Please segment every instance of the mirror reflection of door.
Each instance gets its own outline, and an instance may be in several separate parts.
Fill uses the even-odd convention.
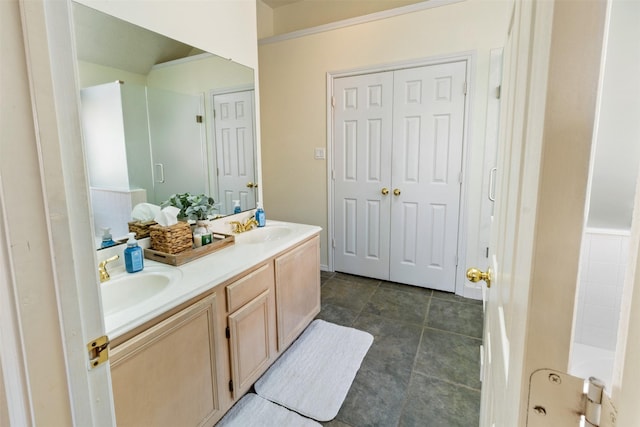
[[[215,140],[217,164],[218,195],[220,206],[219,210],[221,214],[233,214],[234,200],[238,200],[242,211],[255,208],[257,189],[257,184],[254,179],[255,174],[254,129],[254,90],[246,90],[237,92],[213,94]]]
[[[208,194],[207,188],[206,161],[206,141],[204,120],[198,118],[204,115],[204,102],[202,96],[184,94],[148,87],[147,92],[152,158],[154,181],[154,193],[152,203],[158,204],[169,199],[172,194],[188,192],[195,194]]]

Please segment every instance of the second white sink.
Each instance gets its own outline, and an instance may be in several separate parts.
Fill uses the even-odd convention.
[[[236,236],[236,242],[241,243],[262,243],[280,239],[290,234],[291,230],[289,227],[276,225],[272,226],[267,225],[267,226],[260,228],[256,228],[240,234]]]

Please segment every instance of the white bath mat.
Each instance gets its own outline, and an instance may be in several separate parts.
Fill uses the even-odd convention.
[[[273,402],[277,403],[301,414],[319,421],[329,421],[336,417],[362,361],[373,341],[372,334],[352,328],[337,325],[321,320],[314,320],[285,353],[280,357],[254,385],[257,394]]]
[[[320,427],[321,425],[316,422],[262,398],[255,394],[250,393],[246,395],[236,403],[228,413],[215,425],[218,427],[281,427],[285,426],[298,427]]]

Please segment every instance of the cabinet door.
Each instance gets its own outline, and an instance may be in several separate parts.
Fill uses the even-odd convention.
[[[276,279],[276,304],[278,335],[278,351],[282,352],[291,344],[320,311],[320,279],[319,236],[315,237],[281,256],[275,259]]]
[[[235,312],[229,315],[230,346],[231,366],[234,399],[242,396],[269,366],[275,351],[275,344],[271,343],[275,336],[275,323],[273,317],[272,291],[268,289]]]
[[[216,328],[216,297],[214,293],[113,349],[111,360],[111,371],[117,426],[185,426],[212,425],[222,416],[219,403],[219,391],[216,370],[216,344],[214,332]]]

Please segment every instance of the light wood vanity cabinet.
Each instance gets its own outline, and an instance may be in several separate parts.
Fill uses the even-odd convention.
[[[226,287],[227,304],[229,313],[228,318],[228,333],[232,383],[231,388],[234,400],[243,395],[269,366],[276,356],[276,331],[273,263],[270,262]]]
[[[320,308],[319,240],[317,235],[251,269],[247,274],[213,288],[185,308],[170,316],[166,315],[149,323],[150,327],[118,345],[111,352],[111,372],[117,424],[123,426],[213,426],[268,368],[313,319]]]
[[[276,287],[277,324],[278,332],[278,351],[282,352],[292,343],[320,311],[321,304],[320,299],[320,270],[319,237],[316,236],[275,259]]]
[[[216,294],[212,294],[114,348],[110,355],[112,383],[117,425],[121,427],[130,426],[195,426],[212,424],[223,415],[219,395],[219,381],[217,377],[216,326],[218,320],[216,304]]]

